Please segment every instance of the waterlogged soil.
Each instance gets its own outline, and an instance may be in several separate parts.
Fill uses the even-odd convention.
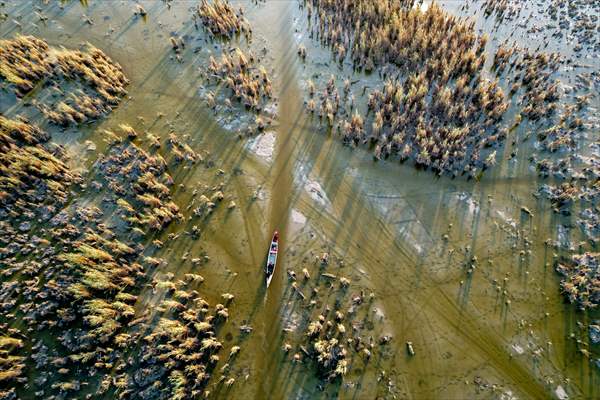
[[[309,38],[306,16],[297,1],[232,2],[243,7],[254,31],[250,45],[241,38],[239,45],[251,48],[272,75],[274,124],[262,133],[242,138],[255,117],[235,104],[233,109],[209,110],[203,97],[205,83],[199,74],[209,55],[234,44],[212,43],[191,19],[195,1],[142,1],[147,17],[134,16],[134,1],[93,1],[83,2],[6,1],[1,10],[10,16],[0,25],[2,39],[20,33],[38,36],[53,45],[75,48],[87,40],[120,63],[131,82],[126,99],[104,120],[65,130],[47,125],[28,105],[27,97],[20,101],[3,100],[1,112],[6,115],[26,114],[47,129],[70,153],[74,169],[88,170],[107,147],[101,132],[127,122],[139,132],[152,132],[166,142],[168,131],[177,132],[206,162],[173,170],[173,199],[180,207],[186,222],[172,224],[158,236],[166,245],[155,254],[168,262],[157,274],[173,273],[176,279],[191,271],[203,275],[202,294],[212,305],[226,292],[235,294],[228,322],[219,333],[228,345],[241,345],[241,351],[229,367],[237,382],[231,387],[215,386],[213,395],[222,398],[432,398],[547,398],[551,397],[594,398],[600,396],[600,370],[591,362],[600,356],[593,347],[589,360],[577,351],[577,338],[587,342],[586,325],[599,315],[578,313],[559,293],[559,279],[553,268],[553,250],[543,245],[547,238],[555,240],[566,230],[574,242],[581,240],[552,213],[546,202],[531,196],[540,183],[528,160],[531,149],[523,148],[512,161],[504,157],[478,181],[442,177],[393,161],[374,162],[368,149],[348,149],[304,110],[306,80],[312,77],[319,88],[333,74],[361,81],[352,88],[360,105],[363,85],[373,87],[381,83],[377,75],[352,74],[351,64],[339,68],[328,52]],[[298,274],[306,267],[315,281],[322,272],[350,278],[348,293],[374,293],[363,319],[375,343],[382,334],[393,337],[386,346],[378,346],[369,361],[353,356],[343,381],[327,383],[319,379],[309,358],[294,363],[281,346],[305,342],[301,321],[306,309],[288,280],[289,269]],[[236,208],[220,207],[201,225],[199,238],[184,234],[171,241],[167,235],[190,230],[192,190],[222,183],[226,204],[234,200]],[[275,228],[281,232],[280,258],[272,284],[266,291],[262,269],[271,235]],[[340,297],[337,287],[322,286],[316,310]],[[473,15],[476,3],[465,9],[456,2],[440,3],[456,15]],[[187,44],[178,61],[168,38],[176,34]],[[157,301],[148,289],[136,304],[137,309],[151,308]],[[321,267],[316,259],[327,251],[333,261]],[[493,42],[502,41],[511,26],[497,30]],[[300,42],[308,49],[306,62],[296,55]],[[477,268],[469,274],[465,265],[477,256]],[[517,30],[514,38],[524,42],[535,40]],[[479,14],[477,28],[493,31]],[[194,266],[190,259],[206,256],[206,262]],[[405,342],[411,341],[416,354],[408,355]],[[34,11],[37,6],[49,20],[43,22]],[[250,334],[239,331],[242,324],[252,326]],[[512,151],[508,145],[497,153]],[[524,205],[533,215],[520,211]]]

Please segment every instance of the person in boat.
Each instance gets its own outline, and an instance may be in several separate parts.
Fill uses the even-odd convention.
[[[267,276],[271,276],[273,274],[274,270],[274,265],[271,261],[267,266],[267,270],[266,272]]]

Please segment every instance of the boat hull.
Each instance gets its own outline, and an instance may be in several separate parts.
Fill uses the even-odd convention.
[[[276,231],[273,236],[273,238],[269,247],[269,251],[265,268],[265,282],[267,287],[269,287],[275,271],[277,259],[278,251],[278,232]]]

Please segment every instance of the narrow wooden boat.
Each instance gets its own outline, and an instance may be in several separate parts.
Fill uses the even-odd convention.
[[[270,284],[275,270],[278,252],[278,245],[279,235],[278,231],[275,231],[270,245],[269,250],[267,261],[265,269],[266,279],[266,286],[268,287]]]

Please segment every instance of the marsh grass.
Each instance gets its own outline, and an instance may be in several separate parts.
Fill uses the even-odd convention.
[[[18,35],[13,39],[0,40],[0,76],[5,84],[14,88],[15,93],[19,98],[30,92],[43,82],[61,96],[55,103],[45,103],[53,96],[48,96],[43,102],[33,101],[48,120],[57,125],[66,126],[79,124],[108,114],[127,92],[125,88],[129,82],[123,73],[121,66],[113,61],[100,50],[87,43],[82,50],[72,50],[50,47],[44,40],[31,36]]]
[[[499,146],[508,134],[500,123],[508,107],[507,97],[498,82],[484,78],[485,52],[488,37],[477,35],[471,22],[452,16],[434,3],[424,12],[413,6],[413,2],[316,0],[308,2],[308,16],[313,22],[312,37],[331,48],[335,57],[341,62],[349,56],[356,70],[377,71],[385,80],[381,88],[369,93],[367,113],[362,115],[357,108],[351,113],[354,103],[347,79],[341,97],[333,76],[316,102],[314,98],[314,84],[308,83],[309,92],[308,109],[327,121],[327,126],[336,130],[346,144],[354,146],[369,143],[373,150],[375,159],[394,157],[401,161],[412,159],[418,166],[428,168],[439,174],[466,174],[473,179],[479,177],[482,170],[493,165],[487,162],[489,149]],[[350,111],[341,106],[342,100],[350,101]]]

